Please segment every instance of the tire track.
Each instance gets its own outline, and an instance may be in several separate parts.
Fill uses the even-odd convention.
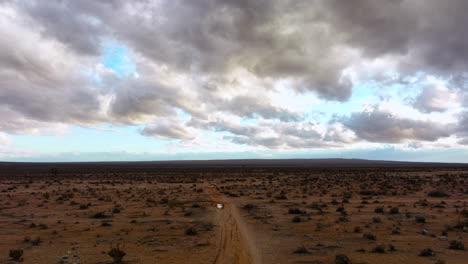
[[[240,263],[244,264],[260,264],[259,258],[257,252],[254,241],[250,236],[247,227],[243,221],[236,207],[232,204],[222,195],[213,188],[206,188],[206,192],[214,202],[223,204],[223,208],[218,210],[218,215],[220,230],[220,238],[216,255],[213,264],[236,264]]]

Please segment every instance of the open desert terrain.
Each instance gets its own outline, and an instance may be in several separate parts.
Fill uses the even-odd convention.
[[[365,263],[374,264],[433,263],[468,264],[468,166],[458,165],[325,160],[308,163],[297,160],[286,162],[241,162],[234,164],[219,162],[153,163],[37,164],[5,163],[0,165],[0,263],[29,263],[33,264],[76,263],[94,264],[115,263],[229,263],[315,263]]]

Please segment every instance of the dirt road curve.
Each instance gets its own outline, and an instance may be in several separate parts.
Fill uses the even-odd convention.
[[[215,188],[207,188],[208,195],[217,203],[223,204],[223,208],[218,210],[219,214],[218,216],[221,233],[216,256],[212,264],[260,264],[260,259],[254,242],[250,235],[247,227],[243,221],[235,205],[231,204],[228,199],[215,190]]]

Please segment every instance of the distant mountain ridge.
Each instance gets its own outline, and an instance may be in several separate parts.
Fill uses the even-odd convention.
[[[0,162],[0,170],[19,168],[28,169],[54,167],[60,168],[64,167],[111,168],[205,168],[213,168],[217,167],[222,168],[242,168],[246,167],[250,168],[261,167],[297,167],[326,168],[340,167],[344,168],[349,167],[355,168],[360,167],[366,168],[385,167],[468,167],[468,163],[453,163],[431,162],[416,162],[396,161],[376,160],[354,159],[326,158],[328,159],[238,159],[216,160],[185,160],[163,161],[132,161],[124,162],[120,161],[112,162]]]

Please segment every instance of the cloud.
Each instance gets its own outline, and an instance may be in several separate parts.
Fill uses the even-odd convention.
[[[62,134],[68,125],[92,126],[102,124],[143,125],[142,135],[161,138],[190,140],[197,138],[198,133],[209,132],[230,133],[224,139],[239,144],[279,149],[283,148],[336,147],[363,141],[390,143],[432,141],[451,136],[466,138],[465,115],[461,115],[458,125],[440,123],[440,119],[453,118],[453,110],[464,100],[456,99],[467,93],[466,81],[468,62],[466,58],[467,35],[466,31],[468,2],[461,0],[440,1],[436,0],[391,0],[380,3],[370,0],[343,1],[335,0],[254,0],[210,0],[190,1],[176,0],[96,1],[92,0],[68,1],[0,1],[0,103],[0,131],[11,134]],[[344,105],[352,97],[355,86],[378,83],[384,91],[391,91],[397,85],[408,84],[408,90],[413,91],[412,78],[425,79],[433,75],[445,81],[444,85],[427,84],[413,101],[406,103],[428,119],[396,115],[380,109],[351,113],[336,122],[328,120],[313,120],[314,108],[305,103],[299,112],[290,101],[271,97],[279,87],[298,96],[313,92],[319,102],[336,101]],[[128,51],[128,59],[135,68],[131,74],[120,75],[101,64],[108,43],[117,43]],[[437,120],[429,121],[433,114],[440,114]],[[189,116],[190,122],[180,119],[180,115]],[[336,109],[329,109],[328,116],[332,116]],[[408,94],[398,94],[400,101]],[[398,77],[387,78],[390,72]]]
[[[0,122],[0,131],[11,134],[20,135],[62,135],[66,134],[68,130],[66,125],[58,123],[38,121],[24,116],[4,106],[0,106],[0,117],[2,118],[2,122]]]
[[[0,146],[2,146],[11,145],[12,143],[12,139],[7,135],[3,133],[0,133]]]
[[[208,125],[218,131],[224,131],[229,132],[234,135],[222,137],[225,139],[237,144],[261,147],[275,149],[296,149],[319,148],[321,147],[326,148],[339,147],[343,141],[339,142],[330,139],[330,131],[323,132],[319,125],[312,123],[276,122],[266,121],[259,124],[251,124],[241,125],[223,122],[217,122]]]
[[[220,103],[219,110],[225,110],[231,113],[234,113],[241,116],[252,118],[259,116],[266,119],[278,119],[282,121],[298,121],[302,118],[300,115],[287,110],[280,107],[274,106],[269,103],[267,98],[264,98],[261,100],[252,96],[238,96]]]
[[[455,106],[459,100],[456,94],[451,91],[447,88],[442,86],[432,85],[426,85],[422,91],[415,100],[413,104],[415,108],[427,113],[434,112],[442,112],[446,111],[450,108]]]
[[[296,80],[295,89],[303,91],[315,91],[324,98],[343,100],[351,95],[351,80],[341,77],[342,70],[346,67],[346,58],[342,49],[335,44],[335,34],[320,23],[311,23],[319,14],[314,9],[293,1],[243,1],[207,0],[194,2],[180,1],[137,1],[127,2],[93,1],[85,0],[80,2],[70,1],[44,3],[37,1],[27,2],[15,1],[13,6],[27,16],[43,36],[60,42],[77,53],[90,56],[99,54],[101,39],[114,38],[129,46],[138,53],[156,63],[167,65],[176,71],[200,74],[210,74],[223,75],[237,68],[244,68],[262,78],[288,78]],[[298,12],[301,7],[304,11]]]
[[[220,132],[228,132],[232,134],[237,135],[249,137],[254,137],[262,132],[262,128],[258,126],[254,125],[245,125],[243,126],[237,123],[221,120],[216,120],[218,121],[209,122],[203,125],[206,128],[212,129],[212,130]]]
[[[166,119],[161,121],[154,124],[147,125],[141,132],[142,135],[160,138],[167,139],[182,139],[189,140],[194,138],[195,136],[193,132],[188,130],[184,125],[177,122],[168,122]]]
[[[89,61],[78,57],[60,43],[52,40],[44,39],[38,32],[32,32],[15,10],[7,8],[0,10],[0,31],[6,41],[0,41],[0,103],[3,109],[8,108],[8,111],[21,118],[39,122],[52,123],[56,122],[71,123],[90,123],[95,121],[102,120],[98,113],[100,112],[100,100],[101,92],[78,73],[80,68]]]
[[[456,131],[456,133],[459,138],[459,139],[458,143],[464,145],[468,145],[468,111],[464,111],[458,115],[458,125]]]
[[[395,143],[418,140],[423,141],[437,141],[439,138],[448,137],[454,132],[453,124],[441,124],[428,121],[414,120],[409,118],[401,117],[374,107],[372,110],[352,113],[349,117],[343,118],[341,121],[344,126],[354,132],[358,138],[372,142]]]
[[[374,59],[379,58],[390,58],[396,62],[399,75],[410,75],[420,72],[449,78],[467,80],[464,76],[468,66],[467,62],[464,58],[464,48],[466,44],[466,31],[464,27],[468,20],[463,12],[468,6],[468,2],[461,0],[452,0],[444,2],[435,0],[423,1],[391,0],[381,4],[371,0],[343,1],[334,0],[330,1],[323,1],[326,12],[325,21],[338,31],[343,33],[344,42],[360,50],[364,58]]]

